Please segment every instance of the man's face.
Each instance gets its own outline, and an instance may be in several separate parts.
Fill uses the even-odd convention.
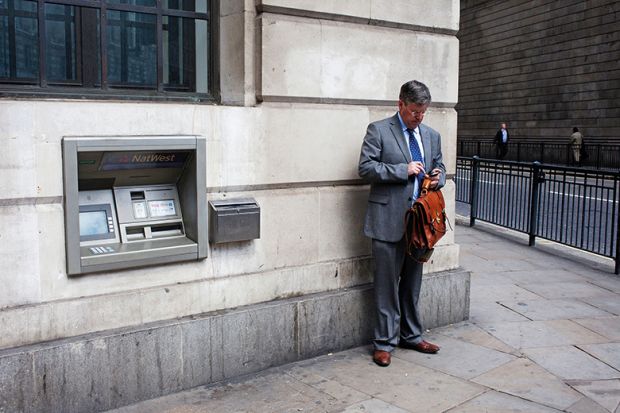
[[[420,105],[412,103],[408,104],[401,100],[399,100],[398,106],[401,117],[404,123],[409,129],[413,129],[417,127],[422,121],[426,112],[428,105]]]
[[[501,129],[506,129],[506,125],[507,124],[503,123],[499,126],[501,126]]]

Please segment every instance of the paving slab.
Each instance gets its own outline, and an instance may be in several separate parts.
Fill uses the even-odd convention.
[[[408,411],[424,413],[446,410],[463,402],[483,392],[483,387],[419,365],[399,358],[394,357],[389,368],[379,368],[371,361],[370,348],[361,354],[358,350],[339,354],[340,358],[323,359],[315,362],[311,365],[298,364],[297,369],[289,370],[290,374],[302,374],[301,370],[309,369],[313,373],[338,382],[342,385],[356,390]]]
[[[445,413],[534,413],[560,413],[560,410],[544,406],[540,404],[528,401],[521,398],[494,391],[489,391],[451,410]]]
[[[614,261],[612,259],[599,256],[581,251],[571,251],[561,247],[550,251],[554,255],[565,258],[561,268],[565,270],[590,279],[596,279],[602,276],[605,277],[613,276]]]
[[[246,380],[225,383],[218,386],[202,387],[162,398],[154,399],[115,410],[116,413],[195,413],[207,411],[211,413],[250,412],[276,412],[299,411],[316,413],[330,411],[341,411],[348,406],[344,402],[322,393],[274,369]],[[207,405],[209,410],[204,410]]]
[[[604,336],[611,340],[616,341],[620,341],[620,315],[615,317],[604,318],[584,319],[579,319],[573,320],[583,326]]]
[[[571,298],[590,297],[600,295],[607,295],[610,291],[587,282],[576,282],[572,282],[536,283],[523,284],[522,287],[540,296],[551,299],[566,298]]]
[[[466,379],[470,379],[515,359],[515,357],[511,355],[484,347],[437,334],[433,334],[425,337],[430,341],[439,345],[441,349],[439,353],[431,355],[405,349],[397,349],[395,353],[395,357],[458,377]],[[462,356],[467,353],[467,357]]]
[[[482,242],[486,242],[489,240],[489,236],[486,233],[479,231],[475,228],[469,227],[469,217],[463,221],[461,226],[461,222],[454,227],[455,233],[461,241],[465,240]],[[457,206],[463,206],[469,209],[469,205],[457,202]],[[471,248],[472,243],[468,243],[466,247]],[[461,216],[457,215],[456,218],[460,220]]]
[[[612,275],[599,273],[594,276],[590,276],[590,282],[600,287],[616,293],[620,293],[620,277]]]
[[[478,285],[474,288],[471,289],[471,302],[488,301],[494,302],[508,300],[508,301],[523,300],[530,300],[541,299],[542,297],[516,285],[512,284],[492,284],[490,285]]]
[[[324,377],[319,374],[315,373],[304,367],[292,367],[294,368],[284,370],[286,374],[288,374],[299,381],[331,396],[344,401],[348,404],[354,405],[359,402],[367,400],[369,398],[368,394],[360,392],[351,387],[342,384],[335,380],[329,379]],[[368,367],[373,367],[369,363]]]
[[[369,367],[376,367],[372,360],[372,349],[370,345],[313,358],[284,366],[281,367],[282,371],[301,381],[309,383],[313,380],[317,380],[320,377],[331,380],[336,380],[340,370],[359,371],[363,370]],[[373,383],[379,380],[375,376],[370,379]],[[370,393],[363,393],[368,395]]]
[[[515,355],[521,354],[515,349],[502,342],[475,324],[468,322],[463,322],[458,324],[436,329],[434,333],[443,335],[474,344],[498,351]]]
[[[510,279],[516,284],[519,285],[543,282],[549,283],[550,282],[586,282],[589,280],[582,276],[561,269],[551,268],[546,268],[539,270],[517,271],[506,272],[505,276]]]
[[[602,380],[620,378],[620,371],[616,370],[593,357],[585,352],[580,350],[573,346],[559,346],[557,347],[535,348],[525,349],[524,352],[529,358],[553,374],[565,380]]]
[[[616,369],[620,371],[620,343],[606,343],[603,344],[579,345],[578,347],[603,362]]]
[[[607,317],[615,315],[597,307],[584,302],[573,299],[538,299],[534,300],[500,301],[500,304],[532,320],[544,320],[565,319],[584,318]]]
[[[483,285],[515,284],[514,280],[513,280],[505,275],[509,273],[503,272],[490,273],[484,272],[471,272],[470,281],[473,286],[477,287]]]
[[[387,391],[376,394],[375,397],[402,408],[412,413],[442,412],[460,404],[470,399],[483,392],[484,388],[465,381],[458,380],[444,374],[440,374],[429,370],[426,374],[422,371],[412,380],[398,385],[394,385]]]
[[[477,242],[474,248],[470,248],[468,252],[481,258],[505,267],[505,262],[520,261],[526,261],[524,251],[525,246],[516,244],[511,240],[506,239],[502,237],[497,237],[491,236],[485,240]],[[527,265],[528,268],[515,267],[511,266],[506,267],[508,271],[516,271],[525,269],[529,269],[532,264],[536,262],[536,260],[531,260]],[[528,258],[533,258],[537,252],[533,251],[534,254]],[[537,264],[539,268],[544,266],[544,264]]]
[[[620,294],[611,294],[607,295],[603,295],[599,296],[589,297],[580,298],[580,300],[589,304],[602,310],[610,313],[617,316],[620,315]]]
[[[507,308],[496,302],[490,302],[492,301],[484,302],[479,301],[474,303],[471,303],[469,320],[474,323],[485,323],[509,321],[528,321],[529,319]]]
[[[571,386],[606,409],[610,412],[615,412],[620,405],[620,380],[596,380],[598,381],[585,382],[581,384],[574,384]]]
[[[459,259],[460,259],[460,265],[475,274],[478,273],[492,273],[494,274],[503,272],[507,269],[496,261],[488,260],[484,258],[478,256],[474,254],[471,254],[466,256],[461,255]]]
[[[499,267],[511,272],[514,271],[520,271],[529,270],[534,271],[543,269],[547,267],[548,263],[541,263],[526,254],[519,252],[514,251],[513,256],[506,257],[498,262]]]
[[[563,345],[582,344],[603,343],[608,342],[608,339],[570,320],[547,320],[545,321],[509,322],[504,322],[484,324],[479,324],[483,329],[510,346],[517,349],[559,346]]]
[[[399,408],[395,406],[378,399],[373,398],[368,400],[363,401],[350,406],[344,410],[343,409],[343,413],[358,413],[356,412],[365,413],[408,413],[408,411]]]
[[[571,413],[611,413],[600,405],[587,397],[583,397],[583,398],[573,405],[566,409],[566,412]]]
[[[501,392],[506,393],[531,401],[562,410],[572,405],[580,399],[581,395],[556,377],[530,360],[520,358],[497,368],[482,375],[472,380],[475,382]]]

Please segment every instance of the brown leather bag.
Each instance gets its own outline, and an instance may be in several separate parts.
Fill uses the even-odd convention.
[[[431,180],[427,175],[423,182],[419,197],[407,212],[405,217],[406,229],[405,233],[407,254],[418,262],[427,262],[433,253],[435,244],[444,236],[447,231],[447,216],[445,210],[445,203],[444,198],[440,190],[434,190],[430,188]]]

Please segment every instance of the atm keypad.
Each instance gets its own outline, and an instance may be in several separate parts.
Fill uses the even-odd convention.
[[[89,249],[91,252],[92,253],[96,255],[100,254],[111,253],[116,251],[111,247],[107,246],[103,246],[101,247],[90,247]]]

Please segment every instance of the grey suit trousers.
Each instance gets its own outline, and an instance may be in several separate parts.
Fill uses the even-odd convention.
[[[375,269],[374,290],[376,309],[376,320],[373,345],[375,349],[391,352],[401,341],[411,344],[416,344],[422,341],[423,330],[419,316],[418,303],[421,288],[423,267],[421,263],[417,263],[406,254],[404,238],[395,243],[372,239],[372,253],[375,260]]]

